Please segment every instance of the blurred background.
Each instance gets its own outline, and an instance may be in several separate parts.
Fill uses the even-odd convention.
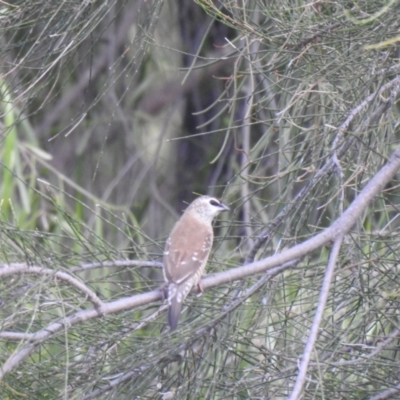
[[[70,273],[89,287],[105,302],[158,288],[163,280],[159,265],[166,237],[184,208],[200,193],[221,197],[232,209],[215,223],[216,241],[207,272],[224,270],[274,254],[312,237],[336,219],[386,161],[398,143],[399,46],[399,4],[380,1],[273,1],[255,0],[232,2],[150,0],[44,1],[20,0],[0,3],[0,236],[3,265],[16,262]],[[316,307],[330,249],[323,247],[272,279],[259,276],[211,289],[200,298],[189,296],[179,332],[160,335],[166,320],[159,303],[78,324],[48,339],[3,379],[0,398],[209,399],[281,399],[289,395]],[[385,398],[400,389],[398,287],[398,182],[394,179],[345,239],[303,398],[364,399],[374,395]],[[92,305],[78,290],[48,274],[15,273],[0,281],[0,331],[32,333]],[[26,344],[26,340],[4,340],[0,348],[0,365]],[[149,266],[112,264],[116,260],[155,261]]]

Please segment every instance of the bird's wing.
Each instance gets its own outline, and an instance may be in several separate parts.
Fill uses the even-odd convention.
[[[212,246],[213,238],[213,232],[212,227],[200,222],[196,218],[184,214],[174,227],[167,241],[164,254],[164,274],[167,282],[173,282],[179,284],[189,279],[199,272],[207,261]]]

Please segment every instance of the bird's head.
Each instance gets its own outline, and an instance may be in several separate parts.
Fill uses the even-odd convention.
[[[214,197],[208,196],[201,196],[193,201],[186,210],[185,213],[189,212],[194,216],[200,218],[201,220],[206,221],[211,223],[214,218],[219,214],[224,211],[230,210],[228,206],[227,206],[218,199]]]

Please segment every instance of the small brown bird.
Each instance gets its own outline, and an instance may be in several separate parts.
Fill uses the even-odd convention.
[[[214,237],[212,223],[213,219],[221,212],[229,210],[229,208],[219,200],[213,197],[207,196],[201,196],[193,201],[188,207],[173,228],[166,243],[163,260],[163,267],[164,277],[168,287],[168,323],[171,329],[175,329],[178,323],[184,300],[194,285],[198,285],[207,262],[212,246]]]

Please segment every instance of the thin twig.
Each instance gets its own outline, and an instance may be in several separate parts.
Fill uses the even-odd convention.
[[[73,267],[68,270],[74,272],[78,272],[101,268],[105,267],[109,268],[120,267],[133,267],[131,266],[145,267],[162,268],[162,263],[157,261],[130,260],[121,260],[103,261],[91,263],[86,263],[79,266]]]
[[[356,130],[356,133],[375,121],[379,117],[393,104],[398,95],[399,91],[400,76],[398,76],[381,87],[373,93],[365,98],[360,104],[351,111],[346,119],[337,129],[337,135],[333,143],[334,153],[322,168],[318,170],[308,183],[295,197],[291,203],[284,207],[276,218],[270,222],[267,226],[258,236],[253,247],[246,257],[245,264],[254,261],[256,255],[259,250],[269,239],[271,234],[294,209],[299,206],[305,198],[316,185],[320,183],[322,179],[326,179],[330,175],[337,164],[337,159],[346,153],[355,141],[355,137],[342,140],[345,133],[349,128],[351,123],[355,117],[365,109],[377,96],[381,95],[384,91],[394,87],[391,96],[390,101],[386,101],[380,108],[367,118],[365,125]]]
[[[336,239],[331,252],[326,272],[324,278],[317,309],[315,314],[313,323],[311,329],[299,368],[299,372],[296,379],[295,385],[288,399],[291,400],[297,400],[300,396],[305,380],[310,359],[318,334],[329,293],[329,291],[338,257],[343,239],[342,235]]]
[[[388,389],[385,390],[380,393],[369,398],[369,400],[382,400],[393,399],[399,395],[400,389],[400,384],[397,384],[395,387]]]
[[[16,263],[14,264],[6,265],[0,268],[0,277],[2,277],[24,273],[25,274],[49,275],[69,283],[80,291],[87,296],[89,300],[93,303],[100,313],[103,303],[97,295],[86,285],[66,272],[52,270],[44,267],[35,266],[31,266],[24,263]]]

